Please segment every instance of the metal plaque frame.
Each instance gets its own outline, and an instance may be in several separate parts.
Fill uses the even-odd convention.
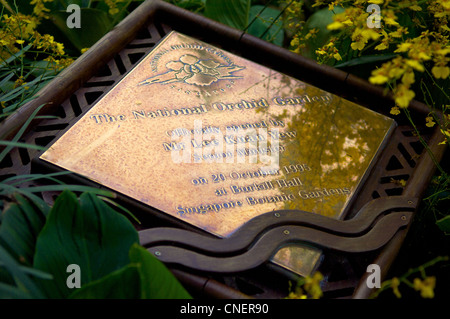
[[[294,214],[290,211],[278,211],[264,214],[250,221],[243,230],[224,240],[211,237],[174,219],[149,212],[148,208],[125,197],[119,199],[126,205],[137,208],[136,214],[143,224],[136,226],[140,233],[141,243],[168,265],[173,272],[186,287],[197,295],[218,298],[284,298],[288,293],[288,282],[298,278],[266,262],[278,248],[289,243],[299,242],[323,249],[325,253],[318,269],[326,276],[322,288],[326,296],[333,298],[367,298],[372,290],[366,286],[366,266],[373,263],[380,265],[383,279],[402,245],[421,198],[435,170],[433,162],[406,118],[400,115],[395,118],[398,124],[343,220],[333,220],[307,213]],[[117,26],[37,94],[36,98],[29,102],[0,124],[1,138],[10,139],[38,107],[45,103],[39,114],[56,115],[57,119],[34,120],[20,141],[41,146],[49,145],[75,122],[103,95],[107,92],[171,30],[176,30],[340,96],[388,116],[390,108],[394,105],[392,97],[384,94],[382,89],[343,71],[322,65],[240,31],[158,0],[147,0]],[[46,169],[37,159],[39,152],[29,149],[14,149],[0,165],[2,178]],[[438,129],[419,126],[420,133],[439,162],[446,148],[441,145],[442,137]],[[413,101],[409,107],[414,120],[422,117],[430,111],[426,105]],[[42,197],[51,204],[58,193],[43,192]],[[391,181],[400,179],[407,181],[405,188]],[[78,183],[89,184],[85,179],[79,178]],[[39,185],[36,181],[22,186]]]

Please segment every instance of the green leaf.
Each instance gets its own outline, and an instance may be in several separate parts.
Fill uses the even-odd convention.
[[[249,15],[251,0],[206,0],[205,12],[205,16],[222,23],[237,29],[243,30],[247,27],[249,19]]]
[[[12,285],[10,285],[0,282],[0,299],[32,299],[32,296],[28,293]]]
[[[380,55],[376,55],[364,56],[353,59],[336,65],[333,67],[339,68],[353,66],[361,65],[366,64],[383,61],[391,59],[397,56],[396,54],[384,54]]]
[[[18,262],[0,245],[0,261],[5,269],[10,275],[12,277],[17,289],[28,295],[32,298],[43,298],[43,293],[34,282],[23,270]]]
[[[12,54],[10,57],[5,60],[2,59],[2,63],[0,63],[0,68],[1,68],[10,64],[15,60],[20,58],[23,55],[30,49],[32,45],[30,44],[29,44],[16,53]],[[20,61],[18,63],[20,64],[24,62]]]
[[[284,34],[283,27],[281,19],[275,20],[280,14],[280,10],[262,6],[263,5],[255,5],[250,8],[249,19],[251,23],[247,30],[251,34],[259,38],[263,37],[264,40],[271,42],[277,45],[282,46],[284,38]]]
[[[63,172],[58,172],[46,174],[29,174],[17,175],[4,179],[2,183],[6,183],[7,182],[11,183],[11,185],[19,185],[28,182],[41,179],[47,179],[55,182],[59,184],[63,184],[64,183],[60,181],[53,177],[59,176],[68,175],[72,173],[71,171],[61,171]]]
[[[447,216],[437,221],[436,223],[440,230],[446,233],[450,233],[450,215]]]
[[[6,145],[20,148],[24,148],[42,150],[40,151],[46,150],[46,148],[38,145],[30,144],[19,142],[4,141],[0,140],[0,145]]]
[[[341,7],[335,7],[333,11],[328,10],[328,8],[321,9],[312,14],[307,20],[305,24],[304,31],[305,35],[309,30],[316,29],[318,30],[316,37],[311,39],[308,43],[308,50],[303,54],[308,57],[315,59],[316,57],[315,51],[319,48],[326,44],[334,32],[329,30],[328,31],[327,26],[333,22],[333,16],[340,13],[344,11],[345,9]]]
[[[9,80],[15,76],[16,75],[12,72],[8,73],[7,73],[4,78],[0,81],[0,90],[4,93],[8,92],[14,88],[14,82]],[[3,101],[3,99],[0,100]]]
[[[184,288],[167,268],[144,248],[136,243],[131,246],[129,255],[131,263],[124,267],[84,286],[72,293],[68,298],[75,299],[106,299],[110,298],[117,299],[187,299],[191,297]]]
[[[74,291],[69,297],[71,299],[140,299],[140,282],[138,269],[137,265],[130,264],[98,280],[92,282]]]
[[[83,193],[79,200],[71,191],[64,191],[56,200],[50,212],[46,223],[37,240],[34,267],[49,273],[54,277],[54,281],[39,281],[49,298],[66,298],[72,291],[67,287],[66,282],[68,275],[67,268],[71,263],[80,266],[81,276],[81,286],[85,285],[100,278],[129,264],[128,252],[132,244],[138,242],[138,235],[132,224],[123,216],[115,211],[92,193]]]
[[[138,269],[141,281],[141,298],[146,299],[190,299],[191,297],[184,288],[174,276],[166,267],[166,266],[151,254],[144,248],[138,244],[134,244],[130,250],[130,261],[139,265]]]
[[[45,104],[42,104],[36,108],[31,115],[26,121],[11,141],[13,142],[17,142],[25,131],[28,126],[38,113]],[[9,145],[10,146],[5,147],[3,151],[0,154],[0,162],[3,161],[6,156],[11,150],[14,147]]]
[[[24,187],[19,190],[23,191],[34,192],[56,191],[60,191],[69,190],[79,192],[89,192],[104,196],[110,197],[114,197],[113,193],[109,191],[100,189],[93,187],[81,185],[72,185],[64,184],[62,185],[48,185],[42,186]]]
[[[17,260],[26,265],[32,265],[37,237],[44,226],[46,219],[46,212],[49,208],[42,210],[33,205],[18,193],[15,196],[18,204],[12,204],[9,208],[5,210],[2,216],[2,222],[0,226],[0,244],[12,254],[15,258]]]
[[[112,28],[112,22],[113,22],[107,13],[101,10],[92,8],[81,8],[80,12],[81,18],[81,28],[69,28],[67,25],[67,19],[72,14],[71,12],[61,11],[52,12],[51,15],[54,23],[78,50],[91,47],[95,43]]]

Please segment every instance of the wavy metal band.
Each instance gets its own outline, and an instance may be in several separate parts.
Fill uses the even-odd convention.
[[[365,205],[353,219],[342,221],[307,212],[295,210],[285,210],[275,211],[261,215],[249,221],[227,238],[215,238],[175,228],[157,228],[140,231],[140,243],[164,263],[180,265],[192,269],[209,272],[222,273],[231,273],[245,271],[260,266],[269,260],[279,249],[288,244],[297,243],[302,243],[325,249],[330,249],[350,253],[359,253],[372,251],[381,248],[392,238],[399,229],[408,225],[411,219],[418,199],[406,199],[400,196],[373,200]]]

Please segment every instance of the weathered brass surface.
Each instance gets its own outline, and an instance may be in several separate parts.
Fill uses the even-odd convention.
[[[43,160],[77,173],[139,201],[221,237],[226,237],[246,222],[257,215],[279,209],[299,209],[339,219],[357,189],[394,125],[393,120],[312,86],[179,33],[172,32],[146,57],[41,156]],[[321,251],[304,246],[286,246],[273,257],[272,261],[301,274],[309,274],[317,263]]]

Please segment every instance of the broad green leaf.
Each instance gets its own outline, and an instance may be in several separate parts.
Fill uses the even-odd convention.
[[[25,265],[32,265],[36,242],[38,236],[44,225],[46,220],[45,216],[46,212],[33,205],[27,200],[17,193],[15,196],[18,204],[12,204],[9,208],[5,210],[2,216],[2,222],[0,226],[0,244],[12,254],[16,259]]]
[[[267,7],[265,8],[261,5],[255,5],[250,8],[249,20],[251,24],[250,25],[247,30],[249,33],[259,38],[263,37],[264,40],[271,42],[277,45],[282,46],[284,38],[284,34],[283,27],[281,19],[274,20],[279,16],[280,12],[279,10]]]
[[[251,0],[206,0],[205,16],[222,23],[237,29],[243,30],[247,27],[249,19],[249,15]]]
[[[101,279],[91,282],[74,291],[69,297],[71,299],[140,299],[140,281],[138,269],[138,266],[130,264],[101,278]]]
[[[1,215],[0,234],[0,298],[43,298],[42,294],[29,277],[30,275],[39,278],[50,278],[49,275],[41,271],[28,267],[22,266],[23,264],[30,265],[33,263],[33,258],[36,239],[45,222],[45,211],[34,206],[28,201],[20,195],[16,194],[15,197],[17,202],[7,207]]]
[[[450,215],[447,216],[443,218],[438,220],[436,223],[440,230],[441,230],[446,233],[449,233],[450,235]]]
[[[49,298],[66,298],[72,291],[67,287],[66,282],[68,276],[67,267],[71,264],[79,265],[81,272],[81,286],[85,285],[100,278],[129,264],[128,252],[132,244],[138,242],[137,232],[129,221],[122,215],[111,209],[108,205],[91,193],[83,193],[79,200],[71,191],[64,191],[56,200],[47,218],[47,222],[37,240],[36,253],[34,260],[34,267],[49,273],[54,277],[54,281],[40,281],[46,293]]]
[[[111,204],[113,206],[121,211],[122,211],[132,218],[133,220],[139,224],[141,224],[140,220],[128,209],[125,207],[106,197],[103,197],[99,196],[99,198],[100,198],[107,203]]]
[[[90,8],[81,8],[81,18],[80,20],[81,28],[69,28],[67,25],[67,20],[71,13],[72,12],[58,11],[51,13],[52,18],[54,23],[78,50],[91,47],[94,44],[110,30],[113,22],[107,13],[101,10]]]
[[[166,267],[165,265],[152,255],[144,248],[138,244],[134,244],[130,250],[130,261],[139,265],[138,269],[141,281],[141,297],[144,299],[190,299],[191,297],[184,288],[174,276]]]

